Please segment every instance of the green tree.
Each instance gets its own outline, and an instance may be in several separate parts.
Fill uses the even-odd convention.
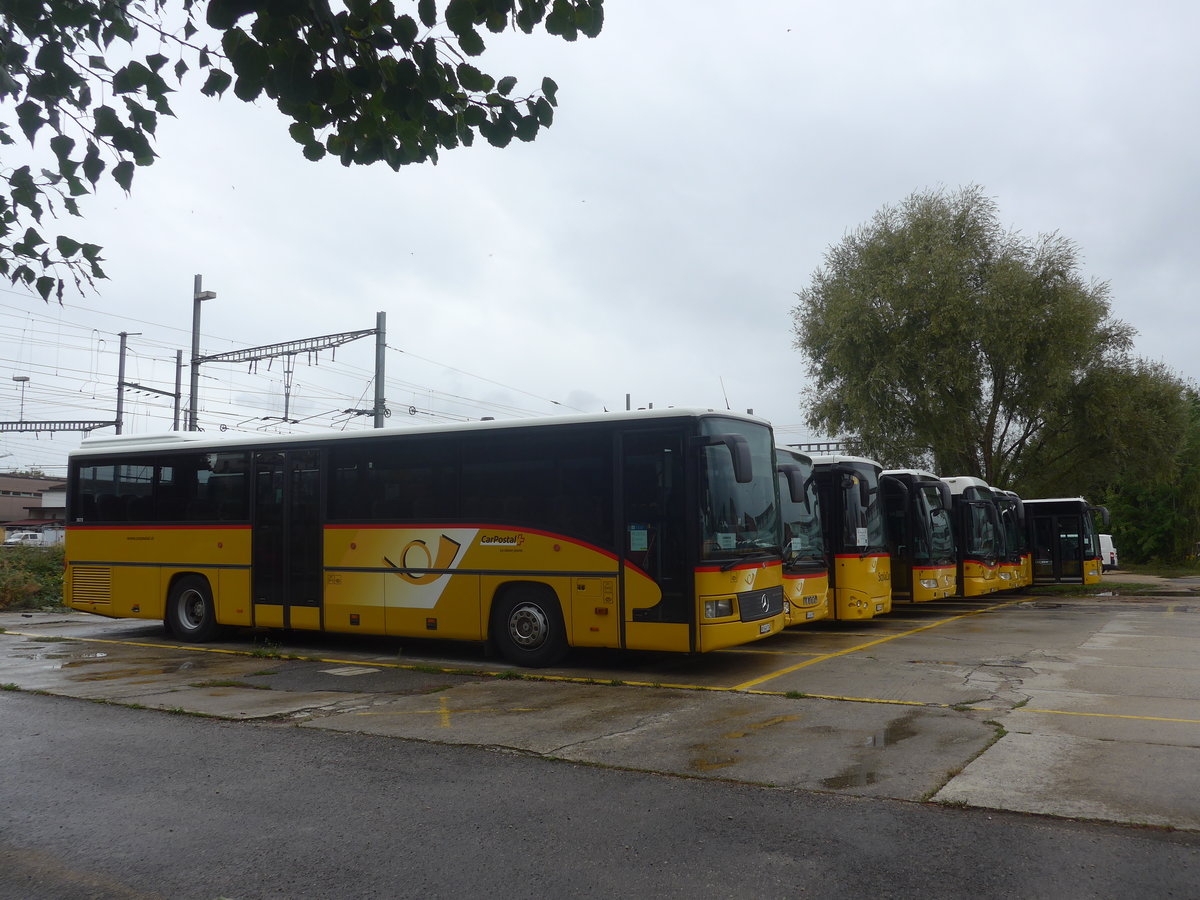
[[[7,0],[0,26],[0,145],[12,146],[18,129],[32,147],[41,135],[54,159],[50,169],[8,164],[2,170],[9,190],[0,197],[0,275],[35,288],[45,300],[55,291],[61,303],[65,275],[79,288],[103,277],[101,247],[63,234],[42,236],[45,218],[80,214],[79,198],[93,192],[106,174],[128,193],[136,167],[154,163],[153,140],[160,116],[173,115],[169,96],[193,68],[205,74],[200,91],[219,97],[230,89],[242,101],[268,96],[291,121],[289,133],[311,161],[331,154],[344,165],[383,162],[391,167],[437,160],[439,150],[472,144],[477,134],[501,148],[515,138],[528,142],[552,122],[557,86],[548,76],[534,93],[521,95],[515,78],[490,76],[471,62],[486,50],[482,30],[499,33],[515,27],[528,34],[538,26],[568,41],[600,33],[604,0],[344,0],[279,0],[263,5],[233,0],[23,0]],[[196,21],[203,8],[207,22]]]
[[[1178,563],[1195,557],[1200,537],[1200,396],[1193,387],[1186,390],[1187,416],[1184,441],[1169,477],[1164,479],[1124,478],[1111,485],[1102,498],[1112,514],[1114,539],[1124,562],[1163,562]]]
[[[1129,358],[1134,329],[1110,315],[1108,286],[1082,278],[1076,245],[1056,233],[1031,240],[1001,227],[996,203],[976,185],[957,190],[916,192],[897,207],[885,207],[830,249],[793,310],[795,345],[805,355],[813,385],[806,391],[810,426],[832,435],[844,435],[855,448],[890,465],[924,465],[946,475],[975,475],[1001,487],[1022,488],[1020,483],[1106,485],[1120,463],[1136,461],[1147,474],[1168,469],[1180,442],[1183,414],[1181,384],[1164,370]],[[1135,455],[1152,437],[1153,451]]]

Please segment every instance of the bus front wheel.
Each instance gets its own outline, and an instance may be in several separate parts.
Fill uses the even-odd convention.
[[[178,639],[190,642],[203,642],[213,640],[218,634],[220,629],[216,619],[215,608],[210,587],[206,579],[198,576],[185,576],[176,582],[169,597],[166,619],[169,630]]]
[[[497,601],[493,614],[493,637],[503,657],[513,664],[530,667],[542,667],[552,665],[562,659],[568,648],[561,611],[556,596],[546,591],[521,590],[512,592]]]

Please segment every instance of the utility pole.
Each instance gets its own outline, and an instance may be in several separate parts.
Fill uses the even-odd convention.
[[[378,311],[377,315],[376,334],[375,387],[374,412],[374,428],[378,429],[384,427],[384,419],[386,415],[385,386],[384,382],[385,366],[386,334],[386,315],[385,311]]]
[[[127,342],[127,332],[122,331],[118,334],[120,339],[119,346],[118,383],[115,420],[115,434],[120,435],[122,431],[125,378],[125,369]]]
[[[198,391],[200,356],[199,350],[200,328],[200,308],[203,301],[216,298],[215,292],[202,290],[202,276],[197,274],[194,278],[190,384],[187,431],[198,431]]]

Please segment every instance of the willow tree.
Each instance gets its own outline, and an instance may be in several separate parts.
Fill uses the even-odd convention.
[[[152,143],[161,117],[173,115],[171,96],[195,72],[194,88],[211,97],[231,92],[241,101],[269,98],[289,121],[288,132],[308,160],[332,156],[345,165],[382,163],[392,168],[437,160],[439,151],[472,144],[477,135],[501,148],[515,139],[529,141],[552,122],[558,85],[546,76],[533,91],[519,91],[516,77],[492,75],[475,65],[486,49],[484,34],[538,28],[568,41],[600,33],[604,0],[284,0],[263,4],[229,0],[7,0],[0,22],[0,141],[8,190],[0,193],[0,275],[36,289],[46,300],[54,290],[61,301],[65,275],[81,286],[103,276],[99,245],[62,234],[43,234],[50,219],[62,214],[81,216],[79,200],[109,178],[129,192],[136,168],[151,165],[157,156]],[[28,164],[13,160],[18,131],[32,148],[41,140],[45,162]]]
[[[1077,245],[1055,233],[1030,239],[1001,227],[996,203],[977,186],[914,193],[897,206],[886,206],[831,248],[793,310],[795,345],[806,356],[812,383],[806,394],[809,426],[824,433],[844,436],[855,448],[892,466],[923,464],[945,475],[975,475],[1001,487],[1048,481],[1077,490],[1096,484],[1106,470],[1154,432],[1153,454],[1140,458],[1147,468],[1170,466],[1186,416],[1180,383],[1166,372],[1130,358],[1134,329],[1111,316],[1108,286],[1082,276]],[[1137,404],[1124,402],[1121,386],[1137,388]]]

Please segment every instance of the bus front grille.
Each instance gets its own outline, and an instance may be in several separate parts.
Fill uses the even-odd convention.
[[[71,591],[71,602],[92,603],[111,603],[111,569],[96,567],[78,567],[72,570]]]
[[[741,621],[746,622],[767,618],[781,613],[783,609],[784,596],[783,587],[776,586],[770,588],[744,593],[738,595],[738,602]]]

